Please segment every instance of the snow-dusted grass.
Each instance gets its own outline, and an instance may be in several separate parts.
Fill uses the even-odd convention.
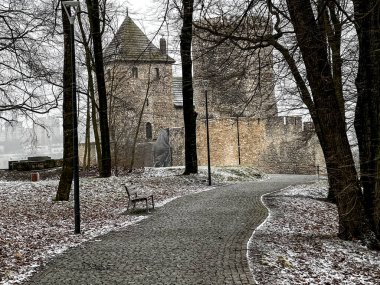
[[[256,230],[250,240],[248,256],[251,270],[258,284],[274,285],[279,284],[348,284],[352,285],[365,284],[380,284],[380,257],[379,252],[371,251],[356,243],[342,241],[337,238],[337,211],[335,205],[323,201],[327,194],[326,182],[316,184],[291,187],[263,197],[263,202],[270,210],[270,214],[266,221]]]
[[[113,230],[121,229],[134,224],[147,217],[145,211],[141,211],[142,216],[125,214],[127,199],[125,190],[121,185],[125,183],[139,190],[142,194],[154,194],[156,206],[161,206],[178,197],[188,194],[213,189],[207,185],[207,170],[200,168],[200,175],[194,175],[182,176],[184,168],[151,168],[142,173],[136,173],[125,176],[114,176],[105,179],[99,178],[80,178],[81,235],[74,235],[74,218],[73,199],[67,202],[55,202],[54,198],[58,187],[58,180],[45,180],[37,182],[23,181],[0,181],[0,284],[12,284],[22,282],[50,258],[72,246],[76,246],[83,242]],[[212,168],[224,174],[213,175],[214,183],[222,183],[236,176],[236,170]],[[252,176],[246,175],[243,180],[256,180],[261,177],[258,172],[250,168],[241,168],[243,172],[256,173]],[[9,176],[14,173],[4,172],[4,176]],[[30,174],[23,174],[24,177],[30,177]]]

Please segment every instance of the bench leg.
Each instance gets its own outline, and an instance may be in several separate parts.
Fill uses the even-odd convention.
[[[146,203],[146,209],[147,213],[149,213],[148,200],[147,198],[145,199]]]
[[[154,199],[152,194],[151,199],[152,203],[152,207],[154,210]]]

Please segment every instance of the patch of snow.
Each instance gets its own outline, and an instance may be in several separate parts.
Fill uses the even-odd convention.
[[[262,199],[265,206],[270,209],[270,214],[263,224],[256,229],[250,239],[248,247],[248,258],[251,272],[258,284],[344,284],[351,285],[362,284],[380,284],[380,257],[379,252],[369,250],[357,243],[343,241],[337,238],[338,219],[335,205],[322,201],[327,195],[327,182],[320,182],[315,184],[290,187],[278,192],[263,196]]]

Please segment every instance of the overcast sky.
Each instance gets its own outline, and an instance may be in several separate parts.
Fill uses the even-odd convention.
[[[164,11],[162,4],[163,0],[114,0],[125,7],[126,12],[128,7],[128,14],[132,19],[156,46],[159,46],[159,39],[161,38],[162,34],[168,42],[168,51],[169,55],[173,57],[177,61],[173,66],[173,70],[176,76],[180,76],[180,70],[179,66],[180,62],[178,40],[178,35],[172,32],[168,32],[169,27],[165,25],[161,27],[161,30],[158,32],[162,23]],[[126,14],[120,20],[119,26],[124,19]]]
[[[128,9],[129,15],[134,21],[145,33],[150,34],[156,32],[159,27],[161,23],[162,13],[157,0],[131,0],[127,1],[123,0],[115,0],[125,7],[126,11]]]

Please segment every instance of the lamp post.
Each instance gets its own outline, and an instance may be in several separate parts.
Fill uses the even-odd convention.
[[[72,105],[73,127],[73,172],[74,194],[74,209],[75,231],[76,235],[80,233],[80,214],[79,191],[79,170],[78,147],[78,133],[77,126],[78,128],[77,107],[76,84],[75,59],[75,52],[74,29],[74,23],[77,12],[79,8],[79,1],[61,1],[64,8],[70,23],[70,30],[71,52],[71,59],[72,81]],[[71,10],[73,11],[71,14]]]
[[[208,90],[209,80],[204,79],[203,81],[202,79],[202,83],[205,94],[205,102],[206,128],[206,132],[207,138],[206,136],[207,144],[207,154],[208,172],[208,185],[211,185],[211,172],[210,153],[210,148],[209,131],[208,112],[208,96],[207,92]]]

